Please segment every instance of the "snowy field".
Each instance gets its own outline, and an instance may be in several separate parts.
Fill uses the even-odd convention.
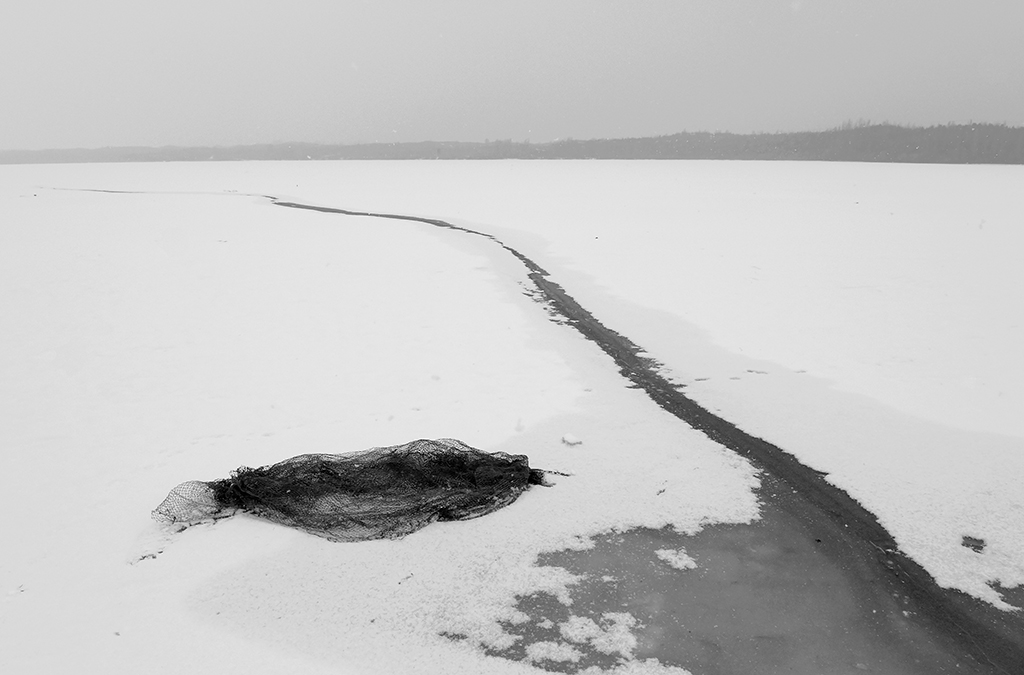
[[[616,528],[673,526],[691,532],[713,522],[745,522],[757,516],[751,467],[661,410],[620,378],[609,358],[525,295],[525,269],[493,241],[424,225],[279,208],[262,195],[322,206],[439,218],[495,236],[530,257],[606,325],[644,347],[691,397],[820,470],[876,514],[901,545],[940,581],[1014,612],[997,590],[1024,584],[1024,265],[1024,167],[724,162],[283,162],[0,167],[0,395],[4,412],[0,434],[8,475],[0,502],[10,515],[2,526],[0,667],[9,672],[182,672],[531,672],[530,665],[480,655],[479,645],[499,648],[510,639],[497,621],[515,621],[514,596],[544,590],[571,598],[571,577],[532,563],[540,552],[587,545],[587,536]],[[339,545],[245,517],[169,536],[149,520],[149,512],[178,481],[222,478],[239,465],[258,466],[308,452],[339,452],[449,435],[486,450],[528,454],[533,466],[571,473],[483,519],[431,526],[403,540]],[[646,636],[623,617],[582,617],[606,628],[577,641],[612,645],[627,669],[670,670],[632,657]],[[569,653],[570,639],[533,652]],[[964,535],[985,542],[981,552],[963,545]]]

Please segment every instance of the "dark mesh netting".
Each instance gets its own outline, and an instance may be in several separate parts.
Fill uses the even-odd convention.
[[[546,485],[543,471],[529,468],[527,456],[483,452],[454,439],[417,440],[401,445],[337,455],[317,454],[301,455],[273,465],[257,468],[241,467],[230,478],[208,482],[190,481],[177,486],[152,513],[157,520],[185,525],[226,516],[241,511],[335,541],[354,541],[385,538],[400,538],[437,520],[463,520],[486,515],[515,501],[530,485]]]

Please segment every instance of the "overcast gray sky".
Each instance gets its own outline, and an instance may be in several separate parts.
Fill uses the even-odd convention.
[[[0,8],[0,150],[127,145],[223,145],[286,141],[330,142],[582,138],[652,135],[688,130],[765,131],[824,129],[858,118],[921,125],[974,121],[1024,125],[1024,0],[420,0],[5,0]]]

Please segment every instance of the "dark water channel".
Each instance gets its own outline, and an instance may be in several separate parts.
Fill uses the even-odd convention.
[[[874,673],[905,675],[976,672],[974,666],[948,652],[900,601],[879,588],[866,587],[862,574],[837,562],[825,542],[779,508],[765,504],[760,521],[747,525],[712,526],[691,537],[669,530],[637,530],[600,536],[594,549],[545,554],[538,563],[563,567],[585,578],[572,589],[572,606],[563,605],[555,597],[544,594],[521,598],[518,607],[531,617],[529,622],[505,627],[525,639],[500,657],[525,659],[525,646],[536,641],[567,642],[558,627],[573,615],[588,617],[600,624],[606,612],[627,612],[637,619],[635,658],[657,658],[662,664],[686,668],[696,675],[817,675]],[[612,667],[620,658],[577,643],[571,645],[584,654],[578,661],[537,661],[541,668],[572,673],[591,666]],[[693,569],[678,569],[660,558],[655,551],[681,549],[698,565]]]

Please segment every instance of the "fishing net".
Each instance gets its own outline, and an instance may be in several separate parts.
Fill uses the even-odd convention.
[[[227,479],[206,482],[188,481],[176,487],[153,512],[154,519],[183,526],[243,512],[335,541],[352,541],[402,537],[437,521],[463,520],[484,516],[513,502],[531,485],[547,485],[544,471],[529,468],[527,456],[477,450],[455,439],[416,440],[406,444],[343,454],[307,454],[260,468],[240,467]]]

